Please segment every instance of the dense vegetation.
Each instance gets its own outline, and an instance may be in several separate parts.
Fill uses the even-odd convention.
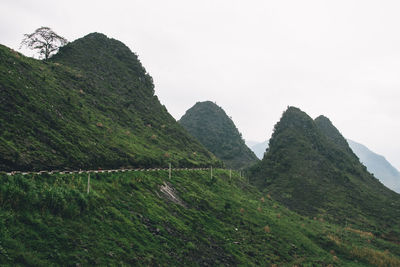
[[[400,227],[398,223],[400,219],[400,196],[384,186],[368,172],[348,146],[346,141],[328,119],[321,116],[314,121],[306,114],[297,108],[291,107],[283,115],[281,119],[276,125],[269,146],[268,152],[262,161],[251,170],[251,182],[263,190],[271,193],[273,197],[291,209],[309,216],[316,216],[342,225],[351,224],[398,243],[400,239]]]
[[[338,265],[365,266],[382,264],[382,266],[399,266],[400,247],[350,225],[344,228],[322,221],[322,216],[315,220],[300,216],[275,202],[268,194],[263,194],[235,172],[230,179],[229,171],[215,170],[212,179],[209,171],[174,171],[169,181],[167,171],[149,172],[136,172],[91,174],[91,192],[86,194],[88,174],[48,175],[0,175],[0,264],[44,266],[55,265],[81,266],[94,265],[199,266],[234,265],[256,266],[287,265],[319,266]],[[163,190],[167,185],[176,198],[174,203]]]
[[[71,43],[60,49],[59,53],[47,61],[41,61],[26,57],[0,44],[0,170],[35,170],[65,168],[112,168],[124,166],[167,166],[169,161],[174,165],[187,166],[216,164],[216,158],[182,128],[160,103],[154,92],[154,86],[152,80],[134,53],[122,43],[97,33],[93,33]]]
[[[210,101],[203,102],[198,102],[183,115],[179,122],[187,131],[195,137],[210,151],[225,163],[226,167],[237,169],[248,167],[258,161],[257,157],[255,155],[246,145],[240,133],[231,119],[227,115],[223,109]]]

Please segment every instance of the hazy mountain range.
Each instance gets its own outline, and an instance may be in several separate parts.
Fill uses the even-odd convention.
[[[259,159],[262,159],[266,150],[268,147],[268,141],[261,142],[253,141],[247,141],[246,139],[246,143],[248,147],[252,150]]]
[[[400,193],[400,174],[398,170],[394,167],[386,160],[384,156],[377,154],[369,149],[365,146],[361,144],[351,140],[347,139],[348,142],[351,148],[354,152],[359,158],[362,163],[367,167],[368,171],[372,173],[376,177],[386,186],[391,189],[399,193]]]

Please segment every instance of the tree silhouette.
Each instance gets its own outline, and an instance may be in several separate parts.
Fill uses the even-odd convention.
[[[38,50],[40,57],[43,57],[46,61],[50,56],[50,55],[58,51],[58,49],[68,43],[68,42],[64,37],[60,36],[54,32],[51,28],[47,27],[40,27],[30,34],[24,34],[24,38],[21,43],[21,47],[25,46],[33,50]]]

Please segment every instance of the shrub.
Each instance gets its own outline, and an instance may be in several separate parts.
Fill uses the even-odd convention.
[[[368,262],[373,265],[380,266],[400,266],[400,260],[392,255],[388,250],[382,251],[375,250],[371,248],[363,247],[364,248],[358,247],[354,247],[351,251],[350,253],[355,257],[366,260]]]

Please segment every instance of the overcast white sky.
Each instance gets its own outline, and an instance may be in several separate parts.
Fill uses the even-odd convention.
[[[392,0],[301,0],[242,0],[185,0],[75,1],[50,1],[2,0],[0,4],[0,43],[17,49],[24,33],[30,33],[40,26],[48,26],[71,41],[92,32],[100,32],[123,42],[138,55],[146,69],[154,78],[157,96],[177,120],[197,101],[211,100],[216,102],[231,116],[246,140],[264,141],[270,137],[274,125],[288,105],[297,106],[314,118],[321,114],[328,116],[344,136],[365,145],[374,151],[385,156],[394,166],[400,169],[400,123],[398,117],[400,110],[400,1]]]

